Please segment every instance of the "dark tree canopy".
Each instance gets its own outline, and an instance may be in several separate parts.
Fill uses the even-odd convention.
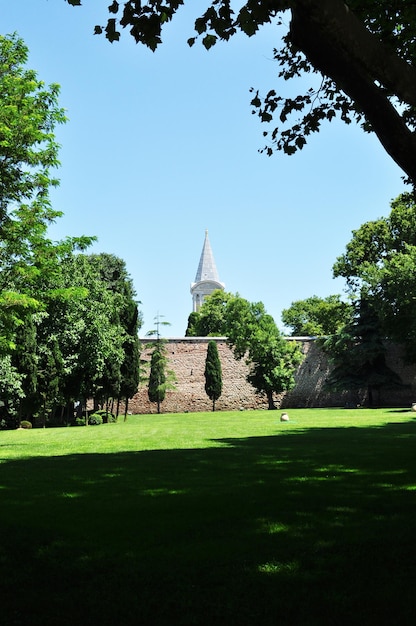
[[[318,131],[323,120],[330,121],[337,116],[347,123],[359,121],[365,130],[375,132],[384,148],[404,172],[411,183],[416,183],[416,71],[415,62],[416,6],[414,2],[382,0],[256,0],[234,2],[230,0],[207,0],[207,8],[194,24],[196,34],[187,41],[192,46],[199,38],[207,50],[219,40],[227,41],[239,31],[253,37],[263,24],[282,24],[282,17],[289,26],[280,46],[274,50],[274,57],[280,66],[279,77],[286,80],[315,72],[322,78],[317,88],[315,79],[310,89],[294,98],[284,98],[273,88],[264,97],[254,90],[252,105],[262,121],[268,123],[277,118],[282,126],[264,133],[269,142],[265,149],[270,155],[276,148],[290,154],[303,147],[311,133]],[[107,7],[110,15],[106,25],[94,27],[97,34],[104,33],[110,42],[119,40],[122,29],[127,29],[136,42],[155,50],[162,41],[163,30],[186,0],[150,0],[146,3],[129,0],[125,2],[114,1]],[[82,0],[66,0],[69,4],[80,5]]]
[[[373,303],[364,297],[356,303],[353,319],[335,334],[328,338],[323,344],[324,349],[328,352],[333,365],[332,370],[326,382],[329,388],[341,390],[366,390],[365,400],[369,407],[375,404],[375,392],[403,386],[400,377],[386,364],[386,345],[384,341],[379,315]]]

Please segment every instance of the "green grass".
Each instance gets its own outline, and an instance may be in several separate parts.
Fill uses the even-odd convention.
[[[320,626],[379,624],[405,626],[415,623],[416,513],[416,414],[406,410],[291,409],[289,423],[279,423],[280,412],[267,411],[129,416],[128,421],[92,427],[0,432],[0,614],[4,625],[85,624]]]

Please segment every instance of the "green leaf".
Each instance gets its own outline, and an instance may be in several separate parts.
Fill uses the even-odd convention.
[[[202,33],[206,32],[207,28],[206,22],[204,18],[202,17],[200,18],[198,18],[195,22],[195,29],[198,34],[202,34]]]
[[[208,34],[203,38],[202,42],[205,48],[208,50],[216,44],[217,38],[215,35],[212,35]]]

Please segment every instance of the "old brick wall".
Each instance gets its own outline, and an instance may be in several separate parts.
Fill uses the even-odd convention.
[[[169,366],[175,373],[177,381],[175,391],[167,391],[163,406],[163,412],[208,411],[212,409],[212,403],[205,391],[205,379],[204,372],[208,341],[212,338],[186,338],[169,340],[167,347]],[[225,340],[221,338],[216,340],[222,368],[223,380],[223,389],[221,397],[216,401],[216,410],[234,410],[260,408],[264,406],[264,400],[255,394],[253,388],[245,379],[247,372],[247,368],[244,361],[237,361],[234,357]],[[129,409],[134,413],[151,413],[156,411],[156,405],[149,402],[147,395],[147,388],[143,387],[129,403]],[[150,361],[150,354],[145,350],[143,358]]]
[[[208,411],[212,409],[212,404],[204,390],[205,381],[204,372],[208,341],[214,338],[182,338],[168,340],[167,347],[169,366],[176,374],[177,381],[176,390],[168,391],[162,406],[163,412]],[[292,391],[276,397],[276,404],[283,408],[298,407],[353,406],[365,403],[365,392],[330,393],[323,388],[330,367],[326,356],[315,341],[302,338],[301,343],[305,357],[296,374],[296,386]],[[215,338],[221,362],[223,375],[223,392],[216,404],[216,410],[244,410],[262,408],[267,410],[267,402],[265,398],[256,394],[252,386],[246,382],[247,367],[243,361],[236,361],[224,338]],[[409,406],[416,399],[415,368],[404,365],[402,351],[396,346],[389,345],[388,364],[401,375],[409,387],[398,390],[382,390],[376,399],[379,404],[385,406]],[[129,410],[133,413],[156,413],[156,405],[149,402],[147,394],[147,387],[143,386],[129,404]],[[147,340],[142,340],[145,350],[142,356],[150,361],[150,354],[146,348]]]

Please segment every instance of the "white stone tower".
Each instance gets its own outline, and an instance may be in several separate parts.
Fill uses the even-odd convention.
[[[203,303],[204,299],[214,291],[219,289],[224,291],[225,287],[225,283],[220,282],[216,266],[213,255],[208,236],[208,232],[206,229],[204,243],[195,279],[195,282],[191,283],[190,291],[191,291],[193,302],[193,311],[197,313]]]

